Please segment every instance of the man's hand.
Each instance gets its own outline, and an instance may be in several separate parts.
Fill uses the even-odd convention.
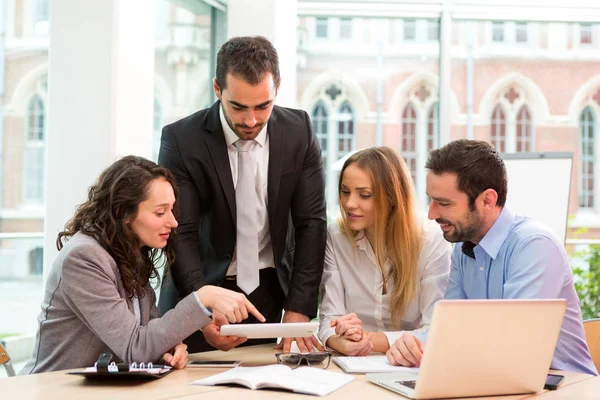
[[[248,313],[254,315],[259,321],[264,322],[265,318],[243,294],[219,287],[210,285],[206,285],[197,290],[197,296],[205,307],[210,308],[214,311],[218,311],[226,317],[229,322],[240,322],[248,317]]]
[[[409,367],[419,367],[423,355],[424,343],[412,334],[408,333],[404,333],[401,337],[397,339],[387,352],[386,355],[389,362],[393,365],[399,365]]]
[[[327,341],[328,347],[332,348],[343,354],[350,356],[367,356],[373,349],[372,339],[373,333],[362,331],[361,334],[362,339],[358,341],[355,341],[345,336],[337,336],[339,335],[331,336]]]
[[[359,342],[362,338],[362,322],[355,313],[349,313],[337,319],[331,321],[330,327],[335,327],[335,331],[336,335],[343,336],[347,339]]]
[[[188,362],[187,344],[179,343],[170,351],[164,354],[160,359],[167,365],[169,365],[176,369],[184,369]]]
[[[317,338],[314,335],[310,337],[288,338],[284,338],[274,349],[283,349],[283,352],[291,352],[291,343],[295,340],[301,353],[309,352],[322,351],[325,349],[320,344]],[[283,318],[283,323],[296,322],[310,322],[310,319],[306,315],[291,311],[286,311]]]
[[[223,351],[228,351],[247,341],[247,337],[229,336],[220,336],[220,327],[229,324],[227,318],[221,313],[217,311],[213,311],[213,317],[212,321],[204,326],[202,330],[207,343],[216,348]]]

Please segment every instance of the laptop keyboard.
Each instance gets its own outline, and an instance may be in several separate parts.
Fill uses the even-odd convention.
[[[410,381],[396,381],[396,383],[406,386],[412,389],[415,389],[416,383],[416,381],[412,380],[408,380]]]

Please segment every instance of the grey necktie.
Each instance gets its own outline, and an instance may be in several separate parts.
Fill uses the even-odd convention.
[[[258,246],[257,223],[257,198],[254,174],[253,162],[251,157],[250,149],[255,140],[238,140],[235,144],[238,151],[238,173],[236,189],[237,239],[236,243],[237,273],[237,285],[247,294],[253,292],[259,285]]]

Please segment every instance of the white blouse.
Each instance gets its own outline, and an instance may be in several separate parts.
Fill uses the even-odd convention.
[[[335,328],[330,327],[331,321],[353,311],[361,319],[364,331],[383,332],[387,337],[390,345],[407,330],[418,332],[426,330],[430,323],[435,302],[443,298],[448,283],[451,261],[451,245],[443,237],[442,232],[437,223],[426,219],[422,224],[423,240],[418,262],[418,271],[417,294],[415,300],[408,305],[402,316],[399,327],[392,325],[390,301],[390,291],[393,287],[393,282],[387,282],[386,295],[382,293],[383,282],[373,249],[364,232],[360,231],[355,238],[356,247],[352,246],[345,233],[341,233],[337,221],[329,225],[324,270],[321,285],[322,301],[320,311],[319,338],[324,345],[329,337],[335,335]],[[390,265],[387,261],[384,267],[387,273],[390,269]]]

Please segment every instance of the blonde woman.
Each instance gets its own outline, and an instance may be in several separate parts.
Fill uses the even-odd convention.
[[[355,153],[344,163],[339,182],[339,199],[342,217],[329,226],[324,271],[321,284],[322,298],[319,337],[326,346],[346,355],[361,356],[373,351],[384,352],[406,331],[423,332],[429,326],[435,302],[443,297],[447,286],[450,267],[451,245],[445,240],[435,223],[417,215],[415,208],[415,195],[411,176],[404,161],[389,147],[373,147]]]

